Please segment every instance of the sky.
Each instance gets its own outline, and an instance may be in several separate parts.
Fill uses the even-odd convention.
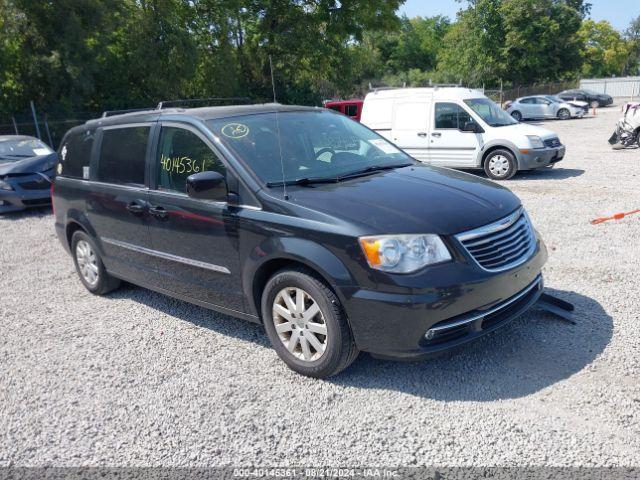
[[[622,31],[626,29],[632,20],[640,15],[640,0],[589,0],[592,5],[591,16],[595,21],[605,20],[609,21],[615,28]],[[458,2],[454,0],[407,0],[404,6],[400,8],[400,13],[403,13],[410,17],[419,16],[425,16],[444,15],[450,17],[453,21],[458,10],[467,6],[466,2]]]

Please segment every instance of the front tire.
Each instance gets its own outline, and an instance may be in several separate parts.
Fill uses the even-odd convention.
[[[512,178],[517,171],[517,162],[514,156],[509,150],[499,149],[491,152],[486,158],[484,162],[484,171],[488,177],[494,180],[506,180]]]
[[[560,120],[567,120],[571,118],[571,114],[568,109],[563,108],[558,111],[557,116]]]
[[[77,273],[84,286],[92,293],[98,295],[103,295],[119,287],[121,282],[107,273],[93,239],[83,231],[77,231],[72,235],[71,249]]]
[[[303,375],[316,378],[326,378],[336,374],[346,368],[357,358],[358,352],[343,309],[338,298],[326,285],[304,269],[287,269],[276,273],[267,283],[263,292],[261,305],[262,317],[267,334],[273,347],[281,359],[293,370]]]
[[[512,118],[514,118],[517,122],[521,122],[523,118],[521,113],[518,111],[513,111],[511,114]]]

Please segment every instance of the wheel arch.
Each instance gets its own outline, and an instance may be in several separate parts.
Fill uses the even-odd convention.
[[[486,148],[483,154],[480,167],[484,169],[486,160],[490,154],[497,150],[505,150],[509,152],[513,155],[516,160],[517,165],[519,169],[519,159],[517,151],[514,147],[508,146],[502,143],[497,143],[499,144],[494,144]]]
[[[345,298],[340,290],[340,286],[353,285],[352,277],[342,262],[326,248],[309,240],[292,238],[284,239],[280,238],[276,241],[269,241],[267,245],[261,245],[255,249],[254,253],[268,251],[269,247],[277,245],[281,248],[261,258],[258,262],[253,252],[249,257],[244,268],[242,282],[245,295],[249,303],[249,311],[261,318],[261,300],[265,285],[276,272],[286,268],[300,268],[305,270],[316,279],[324,283],[339,299],[344,304]]]

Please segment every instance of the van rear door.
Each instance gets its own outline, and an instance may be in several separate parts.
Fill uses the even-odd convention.
[[[406,98],[396,99],[394,103],[391,138],[393,142],[411,156],[420,161],[429,162],[429,121],[432,101],[425,98],[412,99]]]

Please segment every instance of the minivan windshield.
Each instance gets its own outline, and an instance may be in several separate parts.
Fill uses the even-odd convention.
[[[0,162],[5,163],[14,162],[26,158],[43,155],[47,155],[53,152],[48,146],[39,140],[32,138],[4,139],[0,138]]]
[[[342,115],[323,110],[305,110],[262,113],[211,120],[207,122],[217,137],[236,155],[250,167],[261,180],[269,186],[295,183],[299,184],[329,181],[335,181],[354,176],[364,175],[380,170],[391,169],[416,163],[413,159],[376,133]]]
[[[491,127],[499,127],[511,125],[519,123],[511,117],[508,113],[503,110],[494,102],[487,98],[478,98],[476,99],[470,99],[463,101]]]

